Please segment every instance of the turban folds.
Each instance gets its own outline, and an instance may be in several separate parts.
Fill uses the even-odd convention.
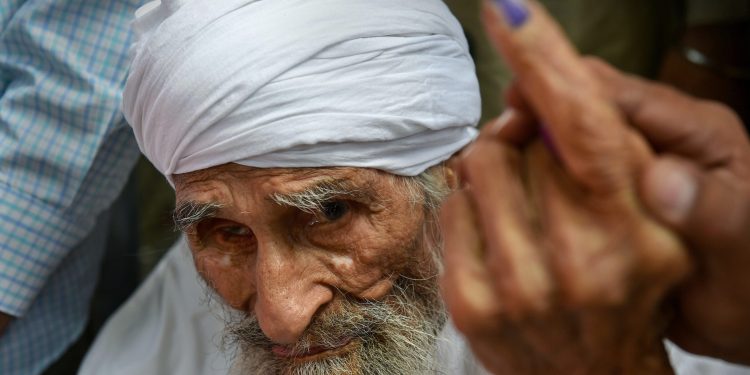
[[[475,137],[480,111],[480,96],[473,65],[461,27],[441,0],[165,0],[148,4],[138,12],[134,25],[138,36],[132,48],[133,59],[123,98],[123,111],[145,156],[168,178],[174,173],[185,173],[231,162],[254,167],[312,167],[345,166],[376,168],[400,175],[415,175],[449,157]]]

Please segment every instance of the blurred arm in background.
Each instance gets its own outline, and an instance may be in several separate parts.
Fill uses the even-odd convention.
[[[86,321],[89,300],[95,284],[106,235],[106,216],[100,216],[119,193],[138,154],[131,134],[120,113],[121,90],[128,65],[127,52],[130,41],[129,23],[139,1],[29,1],[3,1],[0,11],[0,178],[0,309],[4,331],[0,339],[0,374],[38,373],[60,354],[80,333]]]

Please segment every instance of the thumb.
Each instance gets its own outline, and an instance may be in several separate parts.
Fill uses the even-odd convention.
[[[660,220],[678,232],[696,250],[707,250],[748,245],[747,229],[750,224],[750,200],[744,189],[738,184],[733,184],[729,176],[705,171],[684,159],[670,156],[660,158],[647,168],[640,185],[640,195],[648,210]]]

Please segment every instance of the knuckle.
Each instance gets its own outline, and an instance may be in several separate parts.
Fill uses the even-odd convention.
[[[706,112],[711,114],[712,117],[716,117],[725,120],[736,119],[737,117],[733,110],[727,105],[721,102],[713,100],[702,100],[701,104]]]
[[[536,261],[526,259],[514,267],[513,275],[508,275],[508,270],[505,270],[506,278],[495,280],[495,289],[502,291],[503,301],[503,311],[510,319],[519,320],[546,312],[551,308],[552,302],[553,286],[548,274],[547,270]],[[495,274],[502,274],[504,271],[495,269]]]
[[[517,152],[512,152],[512,146],[509,146],[504,143],[480,138],[471,146],[471,150],[465,156],[464,160],[467,174],[471,176],[485,175],[486,173],[499,165],[504,165],[508,162],[514,163],[518,161],[520,156]]]
[[[478,279],[468,273],[453,269],[450,274],[445,274],[441,282],[441,289],[444,300],[456,327],[461,331],[467,334],[476,334],[495,326],[502,320],[502,311],[496,295],[489,285],[482,278]]]
[[[601,251],[576,251],[577,255],[568,257],[569,259],[559,261],[558,272],[560,291],[560,298],[563,304],[570,307],[579,308],[614,306],[621,304],[625,301],[630,290],[629,278],[632,268],[632,261],[628,251],[617,244],[602,242]]]
[[[488,158],[491,153],[491,142],[481,138],[469,147],[464,155],[463,160],[467,170],[470,172],[477,169],[482,169],[487,161]]]
[[[639,253],[639,260],[636,268],[642,276],[650,281],[649,285],[657,286],[674,284],[686,276],[690,268],[689,258],[685,249],[677,238],[665,232],[657,236],[650,236],[648,241],[651,245],[643,248]]]
[[[681,254],[679,248],[673,247],[671,248],[664,248],[651,252],[652,254],[643,263],[642,267],[645,272],[649,274],[655,279],[661,279],[670,282],[677,280],[684,274],[687,266],[685,257]]]
[[[518,322],[522,321],[542,315],[550,311],[551,305],[549,295],[544,291],[539,292],[523,293],[513,300],[507,299],[506,306],[506,314],[509,319]]]
[[[626,171],[621,171],[625,166],[612,163],[609,162],[607,158],[597,157],[597,153],[592,151],[591,152],[579,151],[577,159],[571,161],[566,164],[566,169],[574,179],[577,182],[594,194],[598,193],[607,194],[617,190],[624,186],[623,176],[626,176]]]
[[[610,65],[604,60],[596,56],[583,56],[583,63],[595,74],[600,76],[600,78],[605,78],[614,72],[614,68]]]
[[[714,124],[717,127],[729,130],[732,132],[724,133],[729,137],[735,137],[740,135],[735,133],[741,133],[744,137],[744,129],[739,115],[730,107],[724,103],[712,100],[698,100],[697,107],[702,115],[700,119],[708,125]],[[732,139],[727,139],[727,141],[735,141]]]
[[[574,308],[582,308],[605,307],[619,306],[625,302],[630,288],[620,277],[616,277],[610,276],[601,277],[596,280],[592,278],[584,278],[568,284],[563,295],[563,301],[566,306]]]
[[[569,104],[569,108],[565,110],[561,119],[567,123],[571,133],[577,135],[573,137],[568,137],[566,141],[569,145],[568,150],[576,159],[581,161],[581,166],[587,167],[583,170],[589,172],[590,167],[598,171],[612,169],[606,167],[606,163],[599,163],[600,160],[606,160],[622,153],[625,143],[626,129],[619,115],[609,107],[602,104],[590,106],[583,98],[579,98]],[[608,131],[601,131],[605,126]],[[586,110],[579,110],[582,108],[589,108]]]

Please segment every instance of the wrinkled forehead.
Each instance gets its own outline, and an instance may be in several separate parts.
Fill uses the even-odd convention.
[[[239,197],[264,199],[277,195],[287,195],[304,192],[325,186],[330,189],[353,192],[374,197],[390,194],[402,177],[385,172],[368,168],[346,167],[292,168],[263,168],[251,167],[233,163],[229,163],[188,173],[173,175],[177,202],[212,202],[219,203]]]

